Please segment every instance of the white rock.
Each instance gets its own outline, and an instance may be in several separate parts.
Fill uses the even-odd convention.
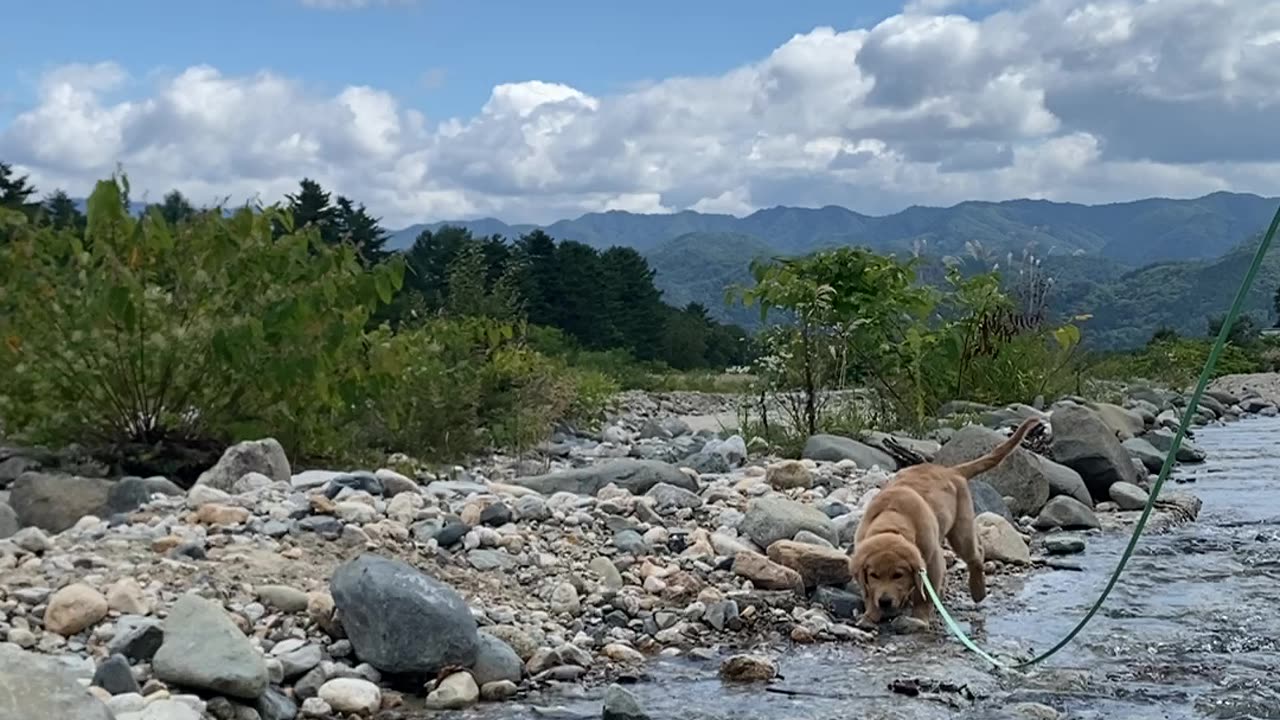
[[[291,478],[291,484],[294,489],[303,491],[318,488],[324,485],[334,478],[344,474],[336,471],[320,470],[308,470],[297,474],[293,474]]]
[[[233,486],[232,492],[236,494],[241,494],[250,493],[263,488],[268,487],[274,483],[271,478],[259,472],[252,471],[247,473],[237,480]]]
[[[1027,545],[1015,528],[1005,518],[993,513],[987,512],[978,515],[975,522],[980,545],[985,559],[1018,564],[1030,564],[1031,558]]]
[[[479,698],[479,689],[470,673],[464,671],[451,674],[439,683],[436,689],[427,696],[425,704],[428,709],[438,710],[463,708],[475,703]]]
[[[187,494],[186,503],[189,508],[196,509],[203,505],[210,504],[228,504],[231,500],[232,496],[228,493],[209,485],[198,484],[192,486]]]
[[[321,718],[326,718],[331,717],[333,710],[325,701],[318,697],[311,697],[304,700],[300,708],[301,714],[306,717]]]
[[[326,682],[319,688],[318,697],[326,703],[333,711],[366,715],[370,715],[381,708],[381,692],[378,686],[366,680],[351,678],[336,678]]]
[[[201,720],[201,713],[185,703],[172,699],[160,699],[148,703],[144,709],[138,712],[125,713],[116,715],[117,720]]]

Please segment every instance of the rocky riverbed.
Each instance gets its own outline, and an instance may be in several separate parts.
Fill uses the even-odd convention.
[[[100,478],[49,453],[0,446],[0,654],[0,717],[112,718],[119,720],[266,719],[305,717],[415,717],[466,707],[497,718],[559,706],[617,718],[644,718],[647,681],[723,684],[726,693],[799,698],[822,689],[822,678],[789,672],[794,660],[839,651],[873,674],[878,693],[972,704],[964,696],[993,682],[977,665],[960,685],[918,673],[922,659],[956,652],[955,643],[938,631],[914,638],[891,626],[871,634],[852,627],[861,602],[851,586],[846,557],[862,508],[898,465],[887,436],[811,438],[800,461],[773,457],[757,443],[693,429],[684,417],[726,410],[721,399],[657,396],[635,401],[596,436],[560,433],[533,458],[495,457],[469,468],[429,471],[402,457],[374,470],[297,469],[271,439],[236,445],[187,491],[163,478]],[[1133,387],[1119,406],[1068,399],[1047,408],[954,406],[949,431],[924,439],[898,438],[897,446],[951,464],[985,453],[1026,415],[1039,412],[1051,422],[1052,434],[974,482],[994,604],[1015,596],[1032,577],[1066,575],[1088,547],[1131,521],[1173,433],[1181,395]],[[1276,411],[1270,401],[1218,392],[1201,404],[1201,424]],[[1174,528],[1199,515],[1199,500],[1165,488],[1154,532]],[[947,601],[966,622],[978,622],[985,612],[956,592]],[[1024,717],[1056,717],[1052,698],[1025,709]],[[1206,455],[1187,442],[1178,459],[1199,465]]]

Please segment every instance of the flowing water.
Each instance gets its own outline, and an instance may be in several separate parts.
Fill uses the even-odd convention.
[[[1105,606],[1071,645],[1026,675],[997,675],[948,635],[882,636],[873,648],[834,644],[775,649],[783,678],[770,685],[729,686],[717,679],[718,660],[660,660],[649,665],[644,681],[628,686],[652,718],[768,720],[844,718],[893,719],[1036,717],[1018,704],[1040,702],[1071,718],[1145,720],[1280,718],[1280,419],[1249,419],[1226,426],[1200,429],[1195,440],[1210,456],[1205,464],[1177,468],[1173,481],[1204,500],[1198,521],[1145,537]],[[962,595],[953,601],[952,613],[982,646],[998,654],[1026,654],[1046,649],[1074,626],[1102,590],[1129,537],[1123,532],[1088,535],[1086,553],[1070,558],[1081,570],[1041,570],[1020,578],[993,577],[993,595],[977,610]],[[491,718],[600,718],[600,691],[577,691],[578,695],[546,694],[521,702],[473,710],[465,716]],[[912,686],[926,691],[914,696],[901,691]]]

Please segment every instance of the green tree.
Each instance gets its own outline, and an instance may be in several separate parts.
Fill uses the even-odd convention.
[[[43,201],[42,205],[43,215],[52,227],[61,230],[65,229],[83,232],[87,220],[85,216],[65,191],[58,189]]]
[[[759,304],[762,320],[778,309],[794,318],[794,324],[773,335],[775,376],[781,377],[786,389],[800,389],[804,407],[796,412],[798,424],[811,434],[817,431],[820,399],[825,389],[846,387],[849,381],[872,382],[891,395],[899,407],[916,415],[922,414],[919,375],[927,337],[919,324],[936,305],[932,290],[916,286],[912,263],[902,263],[860,248],[845,247],[795,259],[752,262],[751,268],[756,284],[739,294],[748,305]],[[917,392],[906,396],[895,381],[900,375],[912,378]]]
[[[598,282],[603,283],[606,298],[604,324],[615,333],[609,343],[628,348],[637,358],[648,360],[657,358],[664,329],[665,307],[661,300],[661,294],[653,284],[654,273],[642,255],[632,248],[612,247],[600,254],[599,261],[601,272]]]
[[[1239,314],[1235,319],[1227,335],[1227,342],[1231,343],[1240,347],[1249,347],[1257,341],[1260,335],[1257,323],[1250,314]],[[1216,337],[1221,332],[1226,314],[1210,316],[1207,321],[1209,337]]]
[[[356,204],[346,197],[338,196],[332,222],[336,225],[336,238],[353,244],[362,262],[367,266],[372,266],[386,259],[390,254],[384,247],[390,235],[380,226],[378,219],[369,214],[363,204]]]
[[[176,226],[183,222],[190,220],[197,212],[185,196],[179,191],[175,189],[166,194],[158,206],[161,217],[172,226]]]
[[[530,323],[550,327],[559,327],[560,317],[557,308],[557,300],[561,295],[562,287],[569,279],[561,276],[557,260],[557,247],[554,239],[540,229],[520,236],[515,242],[514,248],[523,268],[520,291]]]
[[[286,195],[287,208],[293,219],[293,227],[297,230],[301,230],[308,226],[316,227],[323,242],[329,245],[337,244],[339,240],[338,211],[331,203],[331,195],[321,187],[319,183],[305,177],[300,183],[299,193]]]
[[[685,310],[668,309],[661,339],[661,358],[672,367],[681,370],[704,367],[706,363],[708,326],[704,318]]]
[[[11,165],[0,161],[0,207],[19,212],[29,221],[34,221],[40,209],[40,203],[32,201],[32,197],[36,192],[36,188],[29,183],[29,175],[16,176]],[[6,231],[0,226],[0,241]]]
[[[174,229],[154,207],[140,220],[124,212],[124,180],[100,181],[89,199],[87,225],[82,235],[34,225],[20,226],[12,242],[0,249],[0,408],[7,430],[34,442],[82,442],[111,447],[209,441],[220,443],[272,433],[292,449],[318,457],[347,443],[342,426],[355,406],[365,323],[374,306],[389,301],[402,280],[403,262],[389,262],[369,272],[359,267],[353,249],[324,245],[314,227],[274,238],[273,225],[281,211],[243,209],[230,218],[204,212]]]
[[[405,255],[409,271],[406,282],[407,289],[422,299],[424,307],[429,311],[438,311],[444,308],[448,300],[449,266],[462,248],[475,242],[469,230],[455,226],[444,226],[435,231],[425,230],[419,234]]]
[[[555,259],[557,269],[556,294],[547,296],[555,301],[552,309],[553,325],[560,328],[587,347],[597,349],[616,347],[617,330],[609,324],[608,304],[609,296],[601,279],[604,275],[599,253],[590,246],[575,241],[562,241],[556,246]]]

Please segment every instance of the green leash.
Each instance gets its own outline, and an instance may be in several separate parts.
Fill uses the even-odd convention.
[[[924,588],[949,630],[968,649],[991,664],[1005,670],[1018,670],[1038,664],[1054,655],[1071,642],[1095,616],[1117,583],[1133,553],[1153,509],[1161,489],[1171,470],[1181,443],[1194,415],[1235,320],[1280,224],[1280,208],[1276,213],[1256,252],[1251,264],[1224,321],[1182,417],[1179,427],[1143,510],[1126,548],[1106,587],[1082,620],[1061,640],[1048,650],[1026,661],[1012,664],[1002,662],[977,646],[957,624],[930,583],[925,569],[920,572]]]

